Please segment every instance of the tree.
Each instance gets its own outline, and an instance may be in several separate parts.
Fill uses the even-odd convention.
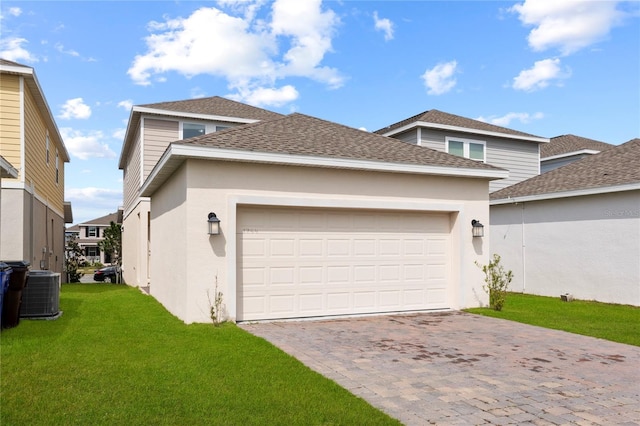
[[[121,280],[120,268],[121,262],[122,236],[122,229],[121,225],[111,221],[109,227],[104,230],[103,236],[104,238],[97,244],[102,251],[111,255],[112,263],[117,267],[116,282],[120,284]]]
[[[482,288],[489,294],[489,306],[496,311],[501,311],[506,299],[508,287],[513,278],[513,274],[511,270],[505,271],[504,267],[500,264],[501,257],[497,254],[494,254],[488,265],[481,265],[477,262],[475,262],[477,266],[481,268],[485,275],[485,284]]]
[[[67,273],[67,278],[69,282],[80,282],[80,279],[84,274],[78,271],[82,260],[82,250],[79,245],[77,241],[78,236],[74,236],[67,240],[67,246],[65,252],[65,269]]]

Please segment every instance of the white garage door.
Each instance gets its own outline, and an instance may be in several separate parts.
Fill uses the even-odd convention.
[[[441,214],[344,210],[243,207],[238,210],[238,320],[253,320],[404,311],[448,308],[450,263],[450,222],[448,214]]]

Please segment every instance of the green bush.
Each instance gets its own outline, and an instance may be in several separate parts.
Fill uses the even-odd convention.
[[[483,286],[483,290],[489,294],[489,306],[496,311],[501,311],[505,302],[509,284],[512,281],[513,275],[511,270],[505,271],[503,266],[500,263],[501,258],[498,254],[494,254],[488,265],[481,265],[477,262],[475,262],[478,267],[480,267],[485,275],[485,283]]]

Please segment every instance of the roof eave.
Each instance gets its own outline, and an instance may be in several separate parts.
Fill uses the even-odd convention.
[[[426,127],[435,129],[477,134],[481,135],[521,140],[530,142],[541,143],[549,143],[551,139],[541,137],[518,135],[483,130],[464,127],[447,125],[422,121],[416,121],[400,127],[380,134],[386,136],[392,136],[419,127]]]
[[[499,205],[521,203],[527,202],[548,200],[562,198],[602,194],[627,191],[640,190],[640,182],[636,182],[625,184],[581,189],[549,193],[517,196],[498,199],[490,200],[490,205]]]
[[[261,163],[300,166],[374,171],[473,178],[492,180],[508,178],[508,171],[500,169],[482,169],[441,166],[420,165],[351,159],[309,156],[223,149],[208,147],[178,144],[171,144],[162,156],[142,186],[140,196],[150,197],[168,177],[187,159],[201,159]]]
[[[588,154],[592,155],[600,153],[601,151],[589,149],[581,149],[583,150],[579,150],[560,154],[550,156],[541,158],[540,161],[549,161],[551,160],[564,158],[574,156],[586,154]]]
[[[54,132],[61,149],[61,155],[63,162],[70,162],[70,156],[67,150],[62,137],[60,133],[41,86],[36,75],[35,70],[31,67],[19,65],[0,64],[0,72],[19,75],[25,77],[26,84],[31,90],[36,100],[36,103],[47,124]]]

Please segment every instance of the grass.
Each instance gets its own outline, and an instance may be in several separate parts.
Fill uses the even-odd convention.
[[[571,302],[564,302],[558,297],[547,297],[516,293],[509,293],[502,311],[496,311],[489,308],[478,308],[466,309],[467,312],[511,320],[523,323],[580,334],[632,345],[640,346],[640,308],[628,305],[609,304],[590,301],[575,300]]]
[[[160,304],[131,287],[106,284],[63,284],[60,305],[63,315],[55,321],[21,320],[18,327],[1,331],[1,361],[0,425],[210,425],[349,425],[356,424],[383,425],[399,423],[331,381],[316,373],[264,340],[256,337],[229,323],[216,328],[207,324],[185,325],[166,311]]]

